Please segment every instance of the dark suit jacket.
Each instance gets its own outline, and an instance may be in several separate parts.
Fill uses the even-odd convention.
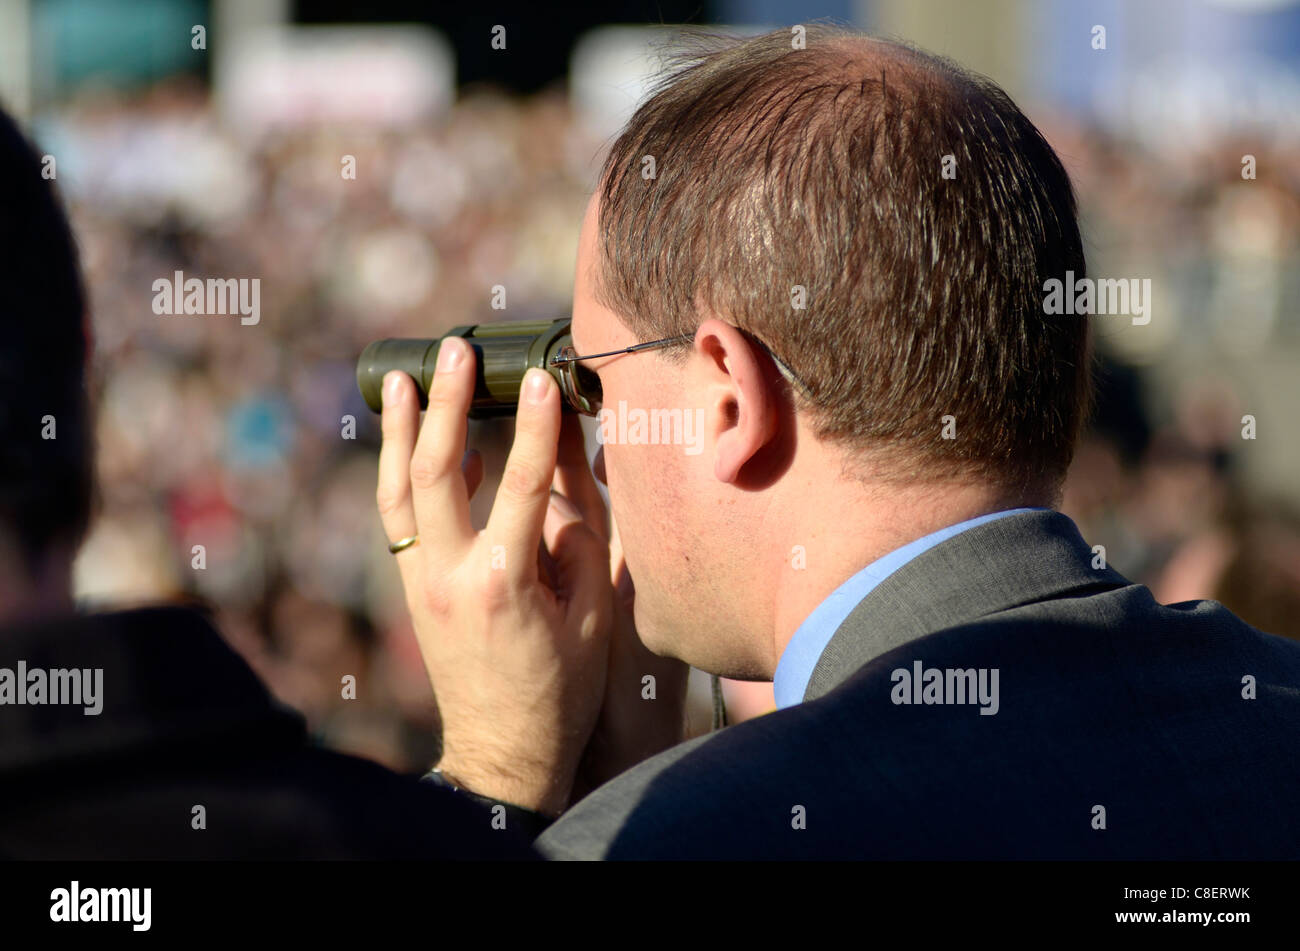
[[[1013,515],[973,528],[919,556],[875,588],[838,628],[816,667],[802,703],[675,747],[618,777],[575,806],[537,841],[545,855],[573,858],[1123,858],[1300,858],[1300,645],[1254,630],[1214,601],[1159,605],[1146,588],[1091,564],[1094,555],[1068,518],[1052,511]],[[918,660],[924,668],[999,670],[999,710],[982,716],[978,704],[897,704],[900,669],[912,672]]]
[[[98,716],[86,716],[81,706],[0,705],[0,855],[13,859],[260,858],[514,858],[534,855],[509,831],[492,830],[490,815],[453,792],[392,773],[373,763],[310,746],[301,715],[274,702],[258,679],[201,615],[187,610],[164,608],[99,615],[0,633],[0,667],[15,670],[20,659],[30,668],[103,668],[103,710]],[[192,829],[193,806],[204,806],[206,830]]]

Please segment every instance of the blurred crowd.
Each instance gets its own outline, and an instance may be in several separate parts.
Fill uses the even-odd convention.
[[[1126,317],[1094,317],[1101,360],[1094,417],[1068,478],[1063,508],[1123,574],[1148,585],[1163,604],[1202,598],[1218,599],[1249,623],[1274,633],[1300,639],[1300,437],[1293,412],[1300,403],[1300,253],[1300,148],[1288,130],[1285,138],[1254,132],[1168,143],[1155,154],[1089,129],[1056,124],[1045,130],[1070,170],[1078,192],[1090,274],[1102,277],[1151,277],[1155,297],[1151,324],[1136,326]]]
[[[77,565],[77,590],[90,603],[133,603],[190,597],[211,604],[217,625],[282,699],[303,711],[322,742],[406,770],[424,769],[436,754],[436,705],[421,663],[373,501],[379,427],[355,389],[354,360],[367,341],[386,336],[433,336],[457,324],[567,314],[579,224],[603,147],[558,92],[522,99],[471,89],[436,123],[401,129],[307,126],[248,137],[220,119],[202,89],[181,81],[132,97],[86,94],[35,127],[42,148],[57,158],[92,293],[98,421],[100,517]],[[1096,423],[1079,454],[1064,506],[1114,565],[1167,601],[1212,596],[1266,630],[1300,637],[1300,533],[1279,461],[1289,458],[1268,440],[1295,439],[1292,401],[1259,385],[1258,368],[1282,355],[1293,365],[1299,347],[1300,156],[1234,143],[1175,159],[1146,155],[1092,130],[1062,126],[1047,130],[1077,180],[1092,273],[1157,278],[1159,317],[1144,329],[1112,321],[1097,333],[1105,363]],[[184,276],[261,279],[261,320],[244,326],[237,317],[158,316],[151,309],[155,279]],[[498,472],[510,438],[509,423],[470,424],[489,473]],[[771,709],[770,685],[729,685],[732,720]],[[1258,181],[1242,181],[1240,154],[1257,152]],[[1258,441],[1240,438],[1245,412],[1262,420]],[[474,504],[481,525],[494,487],[489,478]],[[490,308],[494,285],[508,289],[505,311]],[[708,722],[706,690],[692,721],[701,730]],[[355,699],[346,698],[346,677],[355,677]]]

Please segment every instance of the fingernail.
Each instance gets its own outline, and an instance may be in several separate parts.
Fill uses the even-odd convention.
[[[384,405],[391,405],[396,401],[401,385],[401,371],[390,371],[384,378],[382,390],[382,398]]]
[[[436,367],[436,372],[444,372],[452,370],[460,363],[463,355],[462,349],[463,345],[459,338],[447,338],[440,344]]]
[[[534,369],[529,370],[526,376],[524,387],[526,397],[531,403],[539,404],[544,401],[548,387],[548,374],[543,370]]]

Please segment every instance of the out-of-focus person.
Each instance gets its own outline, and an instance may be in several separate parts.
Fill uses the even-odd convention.
[[[11,119],[0,111],[0,314],[5,344],[0,350],[0,854],[12,859],[330,858],[523,858],[531,855],[515,827],[505,827],[482,805],[366,761],[313,747],[300,714],[278,703],[202,614],[176,606],[96,614],[78,613],[72,597],[72,561],[92,518],[92,411],[85,386],[91,329],[73,236],[41,161]]]

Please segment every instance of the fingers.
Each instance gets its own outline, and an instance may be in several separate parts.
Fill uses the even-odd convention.
[[[458,337],[447,337],[441,344],[435,376],[429,391],[427,410],[410,461],[410,483],[415,520],[426,555],[433,551],[445,552],[448,558],[456,559],[472,541],[467,480],[460,470],[466,436],[467,416],[473,396],[475,377],[474,352],[468,343]]]
[[[464,454],[461,463],[461,470],[465,480],[467,496],[471,501],[482,483],[484,473],[484,465],[481,453],[477,450],[471,449]]]
[[[557,464],[554,489],[572,503],[599,537],[608,538],[608,530],[606,506],[597,486],[586,456],[582,429],[579,417],[573,414],[563,416],[557,456]]]
[[[376,499],[386,535],[391,543],[416,534],[416,521],[412,503],[410,481],[410,461],[415,444],[419,421],[419,409],[414,383],[405,373],[394,371],[386,375],[383,382],[383,404],[381,420],[382,442],[379,458],[378,482]]]
[[[537,562],[531,555],[540,542],[555,472],[561,413],[559,390],[548,372],[531,368],[525,377],[517,410],[514,442],[510,450],[492,511],[485,532],[493,545],[504,545],[507,552],[529,552],[531,557],[507,557],[508,581],[518,585],[537,582]]]
[[[552,492],[543,525],[544,550],[550,555],[551,588],[580,614],[595,603],[608,588],[609,582],[604,576],[606,565],[606,548],[604,540],[596,535],[582,513],[566,497]]]

